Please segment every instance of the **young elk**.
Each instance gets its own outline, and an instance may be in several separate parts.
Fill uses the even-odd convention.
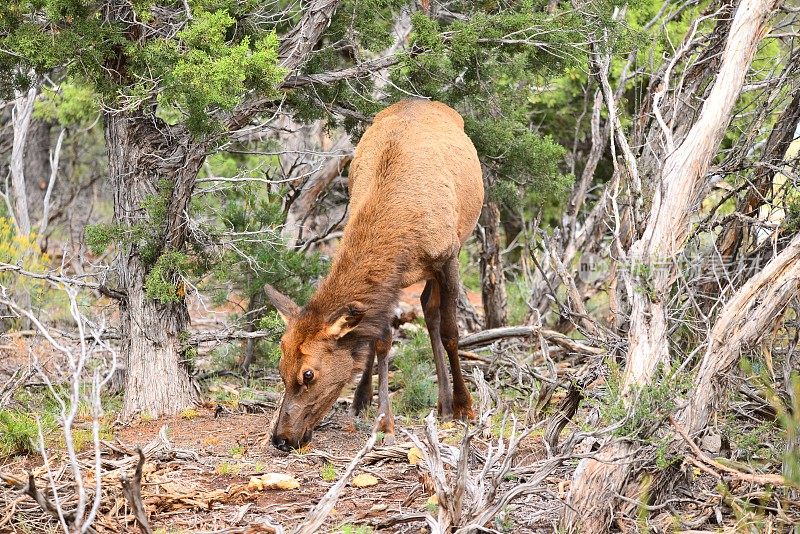
[[[285,451],[309,443],[313,430],[335,402],[345,384],[358,372],[363,372],[354,396],[353,411],[356,415],[372,402],[372,364],[377,354],[379,385],[379,413],[385,414],[380,424],[386,444],[394,441],[394,423],[389,400],[387,355],[392,344],[391,319],[401,289],[425,279],[421,302],[432,345],[438,382],[438,411],[441,418],[472,419],[471,398],[464,381],[459,362],[456,305],[459,282],[459,250],[476,225],[484,198],[481,169],[475,148],[463,130],[463,120],[457,112],[442,103],[422,100],[407,100],[395,104],[380,112],[359,143],[349,170],[350,216],[329,274],[304,309],[268,286],[268,296],[288,326],[281,340],[282,356],[278,367],[286,389],[272,435],[273,446]],[[448,358],[452,375],[452,390],[445,363]]]

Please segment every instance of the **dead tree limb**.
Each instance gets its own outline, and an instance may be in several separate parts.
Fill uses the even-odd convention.
[[[703,452],[694,442],[689,436],[681,425],[671,416],[669,418],[671,424],[699,461],[718,470],[729,474],[734,478],[747,482],[761,485],[784,486],[793,486],[798,487],[798,485],[780,475],[770,474],[759,474],[745,473],[716,461]]]
[[[29,496],[45,511],[59,521],[63,516],[63,520],[71,524],[74,518],[74,514],[59,511],[59,508],[55,505],[36,487],[34,474],[29,473],[27,483],[21,488],[23,493]]]
[[[36,84],[32,84],[26,93],[18,92],[12,112],[13,134],[13,141],[9,169],[10,173],[14,207],[13,216],[18,230],[21,235],[28,235],[31,230],[30,216],[28,211],[26,187],[24,172],[26,143],[36,97],[38,90]]]
[[[140,447],[137,447],[136,451],[139,457],[134,474],[133,479],[129,479],[124,472],[120,474],[120,481],[122,488],[123,494],[131,508],[142,532],[146,534],[152,534],[144,504],[141,495],[141,484],[142,472],[145,461],[145,456]]]
[[[354,148],[348,135],[344,134],[336,142],[330,151],[333,155],[323,166],[308,179],[290,206],[282,232],[283,236],[287,239],[287,246],[294,247],[303,236],[303,222],[314,207],[320,195],[335,178],[339,177],[352,159]]]
[[[529,337],[540,335],[546,340],[569,351],[578,353],[596,355],[605,353],[605,349],[594,347],[568,337],[558,332],[536,326],[516,326],[514,327],[504,327],[481,331],[464,337],[459,340],[459,349],[468,349],[488,345],[498,340],[516,337]]]
[[[651,210],[642,236],[631,247],[629,256],[633,263],[630,274],[625,277],[626,292],[631,305],[631,323],[628,338],[629,346],[623,380],[623,393],[628,406],[635,405],[636,392],[651,383],[659,366],[668,360],[667,301],[675,276],[674,260],[683,248],[689,232],[690,217],[697,210],[706,172],[732,116],[733,107],[740,93],[758,44],[765,32],[766,22],[775,5],[775,0],[742,0],[738,6],[728,33],[724,38],[725,45],[716,76],[698,117],[678,147],[666,157],[659,179],[655,184]],[[614,439],[606,443],[594,458],[583,460],[576,470],[562,520],[564,529],[588,533],[606,532],[613,512],[612,504],[631,471],[632,463],[615,461],[632,453],[631,445],[625,441]]]
[[[81,278],[70,278],[65,276],[48,273],[39,273],[26,270],[19,265],[14,265],[6,263],[0,262],[0,272],[15,272],[21,276],[37,279],[44,280],[55,283],[95,290],[108,297],[119,300],[124,300],[126,296],[125,292],[109,287],[104,284],[83,281]]]
[[[309,58],[318,42],[329,25],[332,17],[341,0],[312,0],[305,8],[298,22],[288,33],[283,36],[279,52],[280,66],[292,73],[296,72]],[[251,117],[264,109],[275,98],[269,95],[255,94],[240,103],[224,121],[227,131],[236,130],[244,126]]]
[[[708,422],[714,406],[714,401],[718,394],[718,380],[737,361],[745,348],[753,346],[782,316],[791,299],[800,294],[800,234],[795,236],[788,246],[745,284],[723,307],[711,331],[709,345],[701,362],[686,406],[679,414],[680,425],[692,434],[703,429]]]
[[[328,516],[335,505],[344,487],[349,481],[351,476],[364,457],[372,450],[376,442],[378,435],[377,431],[379,423],[383,416],[383,413],[377,419],[371,436],[365,445],[353,459],[348,466],[339,481],[330,488],[320,500],[313,510],[310,511],[305,521],[293,531],[293,534],[313,534],[319,531],[320,528]]]

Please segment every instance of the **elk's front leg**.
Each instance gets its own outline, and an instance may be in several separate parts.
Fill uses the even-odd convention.
[[[357,416],[369,407],[372,401],[373,391],[373,369],[375,358],[375,348],[373,345],[367,356],[366,362],[364,370],[354,394],[353,402],[351,408],[352,415]]]
[[[375,342],[375,353],[377,357],[378,369],[378,413],[384,415],[377,428],[384,434],[383,441],[384,445],[393,445],[395,442],[394,427],[394,421],[389,397],[388,370],[388,354],[391,347],[392,337],[391,328],[387,328],[383,336]]]

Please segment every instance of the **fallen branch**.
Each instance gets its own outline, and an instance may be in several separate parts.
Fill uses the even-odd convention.
[[[62,516],[59,511],[59,507],[55,505],[36,487],[34,474],[29,473],[27,482],[22,489],[22,493],[31,497],[40,507],[51,515],[56,519],[60,519]],[[75,515],[71,513],[63,512],[63,519],[71,524]]]
[[[758,474],[746,473],[725,465],[715,460],[704,453],[694,442],[679,423],[670,414],[669,421],[678,433],[687,444],[693,453],[701,462],[718,470],[726,473],[739,480],[761,485],[786,486],[800,488],[800,484],[788,480],[781,475],[775,474]]]
[[[0,272],[15,272],[20,275],[30,278],[45,280],[50,282],[96,290],[104,295],[117,300],[123,300],[128,297],[125,292],[118,289],[110,288],[103,284],[88,282],[73,278],[47,273],[38,273],[25,270],[21,266],[0,262]]]
[[[481,331],[464,337],[459,340],[459,349],[468,349],[487,345],[497,340],[516,337],[529,337],[540,335],[546,340],[571,352],[594,355],[605,354],[604,349],[588,345],[568,337],[558,332],[536,326],[516,326],[514,327],[504,327]]]
[[[381,414],[376,420],[372,435],[360,452],[355,456],[348,466],[341,478],[326,493],[320,500],[318,504],[309,512],[308,517],[305,522],[294,530],[292,534],[313,534],[317,532],[328,516],[335,505],[344,487],[349,481],[351,476],[360,462],[373,448],[378,437],[377,428],[384,414]]]
[[[141,494],[141,483],[142,471],[145,461],[145,457],[140,447],[137,447],[136,451],[139,456],[133,479],[128,479],[124,472],[119,475],[123,493],[125,497],[132,509],[135,517],[142,531],[147,534],[152,534],[152,533],[142,499]]]
[[[258,331],[251,331],[253,332],[239,330],[228,332],[216,332],[212,331],[206,332],[199,332],[189,336],[186,345],[193,345],[202,343],[217,342],[245,339],[258,339],[274,337],[276,333],[270,330]]]

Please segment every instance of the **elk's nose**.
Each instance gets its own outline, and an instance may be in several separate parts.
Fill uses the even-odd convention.
[[[291,447],[289,441],[285,438],[281,437],[276,434],[272,434],[272,444],[278,449],[284,452],[291,452]]]

